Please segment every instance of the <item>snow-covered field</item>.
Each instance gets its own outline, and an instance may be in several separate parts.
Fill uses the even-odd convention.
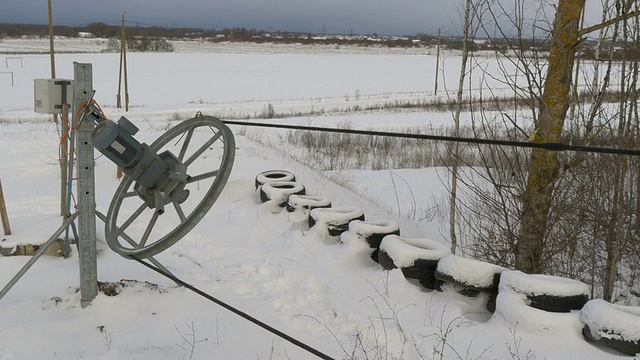
[[[385,271],[361,251],[350,233],[343,234],[343,242],[331,242],[269,203],[263,204],[254,188],[254,176],[267,169],[286,169],[296,174],[309,193],[327,198],[337,205],[360,207],[368,218],[397,221],[403,236],[426,237],[447,245],[447,232],[437,216],[412,218],[405,215],[413,209],[430,209],[442,202],[448,175],[444,169],[363,171],[344,173],[366,196],[358,195],[287,155],[242,136],[233,126],[236,142],[235,165],[223,193],[200,224],[182,240],[156,258],[176,276],[334,358],[383,359],[629,359],[585,342],[581,335],[580,311],[554,315],[530,308],[521,315],[532,321],[514,322],[514,316],[487,313],[483,297],[469,299],[453,291],[433,292],[405,279],[400,270]],[[98,280],[126,284],[119,295],[111,297],[101,293],[86,309],[80,306],[78,257],[75,248],[69,259],[44,256],[1,301],[0,306],[0,359],[311,359],[315,356],[275,336],[144,267],[111,251],[105,243],[102,223],[98,221]],[[262,111],[264,105],[326,108],[395,97],[431,97],[434,57],[397,53],[299,52],[286,48],[264,52],[252,47],[222,53],[129,54],[131,111],[125,115],[141,127],[137,139],[149,143],[178,122],[173,117],[191,116],[195,113],[249,115]],[[57,126],[32,111],[33,78],[48,78],[48,55],[0,55],[0,72],[0,173],[13,235],[0,237],[3,244],[43,243],[60,224]],[[57,56],[58,78],[71,77],[74,62],[93,63],[95,96],[111,119],[125,113],[114,108],[119,59],[117,54],[71,54]],[[348,120],[358,129],[439,124],[449,121],[449,114],[396,112],[346,114],[294,118],[280,121],[331,126]],[[115,165],[96,153],[97,208],[104,213],[117,185]],[[27,261],[27,257],[0,257],[0,283],[3,287]],[[455,86],[458,62],[453,56],[444,71],[448,88]],[[518,313],[517,301],[505,296],[498,303]],[[12,87],[8,73],[12,72],[15,82]]]

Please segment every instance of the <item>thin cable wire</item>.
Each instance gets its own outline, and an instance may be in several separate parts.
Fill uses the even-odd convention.
[[[132,256],[130,258],[166,277],[178,284],[213,302],[218,305],[251,322],[289,342],[318,357],[319,358],[329,360],[333,360],[335,359],[290,336],[257,319],[246,313],[225,303],[218,299],[168,273],[136,257]]]
[[[540,143],[516,141],[499,140],[475,138],[469,138],[446,136],[387,132],[347,129],[319,127],[264,123],[259,123],[240,121],[222,120],[226,125],[234,125],[285,129],[294,130],[299,130],[367,135],[389,137],[429,140],[464,143],[517,147],[530,148],[539,148],[551,151],[565,151],[584,152],[623,155],[640,156],[640,150],[596,147],[568,145],[560,143]]]

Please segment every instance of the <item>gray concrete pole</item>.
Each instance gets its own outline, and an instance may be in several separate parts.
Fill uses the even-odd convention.
[[[78,126],[76,139],[77,161],[77,173],[78,209],[79,213],[78,220],[78,229],[79,233],[78,246],[79,250],[81,305],[83,308],[89,305],[98,293],[96,249],[95,188],[94,157],[94,150],[91,140],[91,135],[95,126],[92,120],[86,120],[76,124],[79,119],[74,119],[74,126]],[[74,103],[77,108],[92,98],[92,65],[84,63],[74,63]]]

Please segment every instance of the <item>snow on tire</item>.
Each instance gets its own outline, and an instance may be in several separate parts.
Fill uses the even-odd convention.
[[[470,297],[475,297],[482,293],[488,294],[486,307],[489,312],[495,312],[495,305],[501,273],[505,271],[505,268],[497,265],[473,259],[465,258],[454,255],[446,255],[440,259],[436,270],[434,274],[435,278],[445,283],[454,285],[460,294]]]
[[[316,208],[310,211],[308,222],[310,228],[316,227],[318,234],[325,239],[338,237],[344,232],[348,230],[349,223],[354,220],[365,220],[364,212],[360,208],[349,206],[344,206],[342,207]]]
[[[507,269],[497,265],[473,259],[452,255],[446,255],[441,258],[438,264],[435,275],[440,280],[446,282],[455,284],[468,289],[490,293],[498,293],[498,281],[495,274],[500,274]]]
[[[332,205],[331,201],[317,196],[303,195],[296,195],[294,194],[289,197],[286,207],[286,211],[290,213],[290,219],[296,221],[308,221],[310,211],[316,208],[330,208]]]
[[[294,174],[288,171],[284,170],[269,170],[261,173],[256,176],[255,181],[255,189],[257,190],[266,183],[276,181],[291,181],[295,182],[296,178]]]
[[[378,261],[385,269],[390,270],[394,268],[400,268],[405,278],[418,280],[421,285],[429,289],[436,289],[436,281],[434,273],[440,258],[450,253],[448,247],[436,241],[422,238],[414,238],[395,235],[387,235],[381,242],[378,254]]]
[[[528,274],[518,271],[506,271],[502,273],[499,286],[499,291],[506,290],[512,291],[526,296],[528,305],[534,308],[546,311],[559,313],[582,309],[589,299],[589,288],[587,284],[576,280],[556,276],[537,274]]]
[[[580,315],[580,319],[584,324],[583,335],[587,341],[633,356],[640,353],[640,307],[622,306],[609,303],[603,300],[595,299],[587,302],[582,309]]]
[[[399,226],[396,222],[388,220],[354,220],[348,224],[348,234],[342,235],[353,237],[352,241],[360,241],[366,243],[371,250],[372,250],[369,255],[375,262],[378,262],[378,250],[383,238],[389,235],[400,235],[400,231]]]
[[[268,182],[262,185],[260,189],[260,198],[262,202],[273,201],[280,207],[284,207],[287,203],[288,199],[291,195],[305,195],[305,187],[300,183],[289,181],[271,181],[273,182]]]

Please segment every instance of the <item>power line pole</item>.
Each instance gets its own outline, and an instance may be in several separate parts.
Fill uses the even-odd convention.
[[[434,95],[437,95],[438,86],[438,82],[439,62],[440,56],[441,36],[441,28],[438,29],[437,42],[436,65],[435,72],[435,78]]]
[[[128,80],[127,72],[126,49],[126,33],[125,18],[126,10],[122,15],[121,38],[121,47],[119,77],[118,87],[117,102],[117,108],[122,108],[121,99],[121,90],[123,79],[123,73],[124,75],[125,99],[125,111],[128,112],[129,108]]]

